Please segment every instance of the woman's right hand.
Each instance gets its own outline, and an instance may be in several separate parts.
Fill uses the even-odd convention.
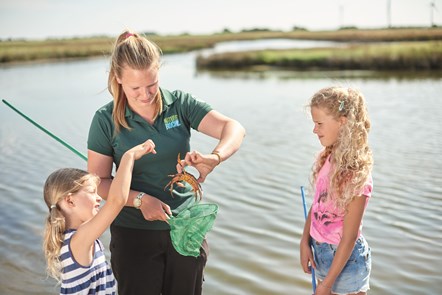
[[[140,209],[145,219],[149,221],[159,220],[167,222],[169,218],[169,216],[173,214],[172,213],[169,206],[165,203],[156,198],[149,195],[145,195],[143,198],[143,201],[140,207]]]

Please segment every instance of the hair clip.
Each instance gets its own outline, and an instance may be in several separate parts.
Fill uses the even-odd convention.
[[[56,205],[54,204],[50,206],[50,210],[54,209],[55,207],[56,209]]]
[[[339,112],[343,111],[344,109],[344,100],[340,101],[338,102],[340,102],[338,110],[339,110]]]

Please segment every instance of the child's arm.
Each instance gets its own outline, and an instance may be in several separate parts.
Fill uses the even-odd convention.
[[[106,200],[113,180],[112,175],[113,158],[110,156],[103,155],[88,149],[88,171],[97,175],[102,179],[98,188],[98,194]],[[145,194],[140,209],[145,219],[150,221],[159,220],[167,221],[168,215],[172,214],[168,205],[152,195]],[[140,192],[136,190],[130,190],[130,192],[125,206],[133,206],[134,200]]]
[[[310,266],[312,266],[316,269],[316,266],[314,262],[312,251],[310,243],[311,241],[310,233],[311,219],[311,208],[310,208],[304,227],[303,234],[301,238],[300,245],[300,255],[301,265],[305,273],[309,273],[310,275],[311,271]]]
[[[94,241],[100,237],[113,221],[126,203],[129,193],[132,176],[132,172],[134,161],[151,152],[155,154],[155,146],[152,140],[147,141],[125,152],[122,158],[118,169],[110,187],[109,194],[106,202],[95,216],[81,225],[73,236],[71,242],[71,249],[76,260],[81,264],[87,265],[91,263],[93,258],[93,247]]]
[[[346,214],[344,218],[343,231],[343,235],[336,251],[336,253],[329,271],[322,283],[323,287],[330,288],[334,283],[336,279],[346,264],[351,254],[356,242],[365,207],[366,197],[364,196],[358,196],[348,205]],[[318,285],[317,293],[322,290]]]

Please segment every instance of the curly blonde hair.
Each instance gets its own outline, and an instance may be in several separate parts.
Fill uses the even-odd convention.
[[[47,274],[59,281],[61,269],[59,258],[60,251],[64,240],[64,234],[66,229],[65,214],[59,204],[60,201],[70,194],[74,194],[81,190],[87,182],[92,181],[98,185],[100,181],[99,177],[82,170],[74,168],[63,168],[56,171],[49,175],[45,183],[43,193],[45,202],[49,210],[46,220],[43,241],[43,248],[47,264]]]
[[[122,88],[121,84],[118,83],[117,78],[121,78],[123,69],[126,67],[137,70],[143,70],[156,68],[160,68],[162,51],[155,43],[136,33],[126,30],[118,36],[114,44],[111,56],[110,70],[108,78],[108,90],[114,98],[113,118],[116,134],[122,127],[130,129],[125,118],[125,109],[127,105],[127,98]],[[162,111],[162,101],[160,91],[158,91],[155,100],[156,110],[154,120]]]
[[[319,154],[318,159],[314,165],[311,178],[312,185],[315,183],[319,172],[329,155],[331,160],[332,165],[329,177],[330,181],[330,188],[337,207],[343,209],[360,193],[370,174],[373,164],[372,152],[368,144],[368,134],[370,130],[371,124],[369,119],[364,97],[360,91],[352,88],[334,86],[321,89],[312,96],[309,107],[316,107],[321,109],[336,119],[343,117],[347,119],[345,124],[340,129],[337,141],[333,145],[325,147],[323,151]]]

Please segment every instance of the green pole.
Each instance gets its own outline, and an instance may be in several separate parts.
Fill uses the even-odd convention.
[[[73,147],[67,143],[44,128],[13,106],[8,102],[2,98],[2,102],[6,104],[9,107],[20,115],[35,126],[44,132],[63,145],[69,149],[81,158],[86,161],[87,161],[87,157],[82,154]]]

